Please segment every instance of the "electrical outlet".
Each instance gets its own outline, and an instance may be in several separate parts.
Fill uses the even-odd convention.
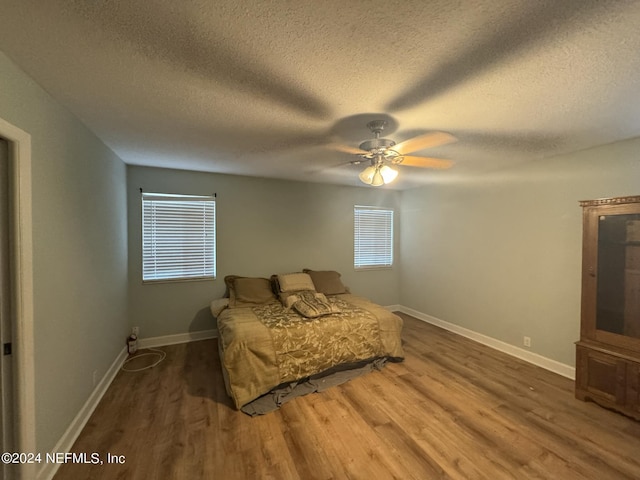
[[[92,382],[94,387],[95,387],[97,383],[98,371],[96,370],[93,371]]]
[[[139,327],[135,326],[133,327],[132,328],[132,334],[138,336],[139,336]]]
[[[527,336],[524,336],[524,346],[527,347],[531,347],[531,338]]]

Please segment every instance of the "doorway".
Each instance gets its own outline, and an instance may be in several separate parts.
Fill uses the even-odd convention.
[[[8,298],[0,309],[2,316],[0,323],[0,404],[6,398],[11,410],[5,411],[0,407],[0,441],[5,449],[10,446],[12,452],[36,452],[34,343],[33,250],[32,225],[31,135],[21,129],[0,118],[0,136],[4,141],[0,147],[0,177],[4,183],[0,187],[0,197],[4,198],[5,207],[0,207],[0,236],[5,245],[3,264],[9,268],[1,268],[5,276],[3,298]],[[36,479],[37,468],[35,464],[17,464],[14,471],[0,470],[6,480],[13,478],[22,479]],[[2,327],[8,314],[9,331],[4,332]],[[4,355],[5,348],[11,349],[11,355]]]
[[[0,444],[0,452],[15,452],[13,364],[12,358],[13,302],[14,288],[12,284],[12,274],[13,268],[11,264],[12,252],[11,241],[13,229],[10,214],[11,210],[10,173],[9,142],[0,137]],[[14,476],[10,466],[3,463],[1,467],[1,479],[8,479]]]

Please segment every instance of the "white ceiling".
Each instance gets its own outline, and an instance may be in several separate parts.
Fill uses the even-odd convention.
[[[453,159],[456,164],[446,172],[403,167],[394,188],[407,188],[432,182],[453,180],[640,135],[640,1],[575,0],[443,0],[439,1],[313,0],[270,1],[208,0],[0,0],[0,49],[108,144],[126,163],[133,164],[352,185],[360,184],[356,175],[364,167],[347,164],[352,157],[323,146],[333,141],[356,147],[371,136],[365,125],[374,118],[387,118],[391,127],[383,136],[398,141],[433,130],[450,132],[459,142],[413,154]]]

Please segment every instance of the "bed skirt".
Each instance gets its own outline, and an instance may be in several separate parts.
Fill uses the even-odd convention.
[[[336,366],[324,372],[287,384],[278,386],[269,392],[248,403],[241,407],[241,411],[251,416],[262,415],[278,409],[283,404],[298,397],[312,393],[321,392],[331,387],[336,386],[375,370],[381,370],[385,365],[387,361],[402,361],[402,359],[396,359],[388,357],[384,357]]]

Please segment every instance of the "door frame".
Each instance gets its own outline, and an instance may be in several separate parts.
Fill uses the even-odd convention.
[[[1,118],[0,119],[0,135],[9,142],[9,176],[11,203],[10,217],[13,229],[11,235],[12,244],[13,278],[13,302],[15,315],[13,327],[14,357],[15,431],[16,451],[26,453],[36,453],[36,431],[35,416],[34,331],[33,259],[32,216],[31,147],[31,135]],[[19,478],[36,478],[35,464],[24,464],[19,467]]]

